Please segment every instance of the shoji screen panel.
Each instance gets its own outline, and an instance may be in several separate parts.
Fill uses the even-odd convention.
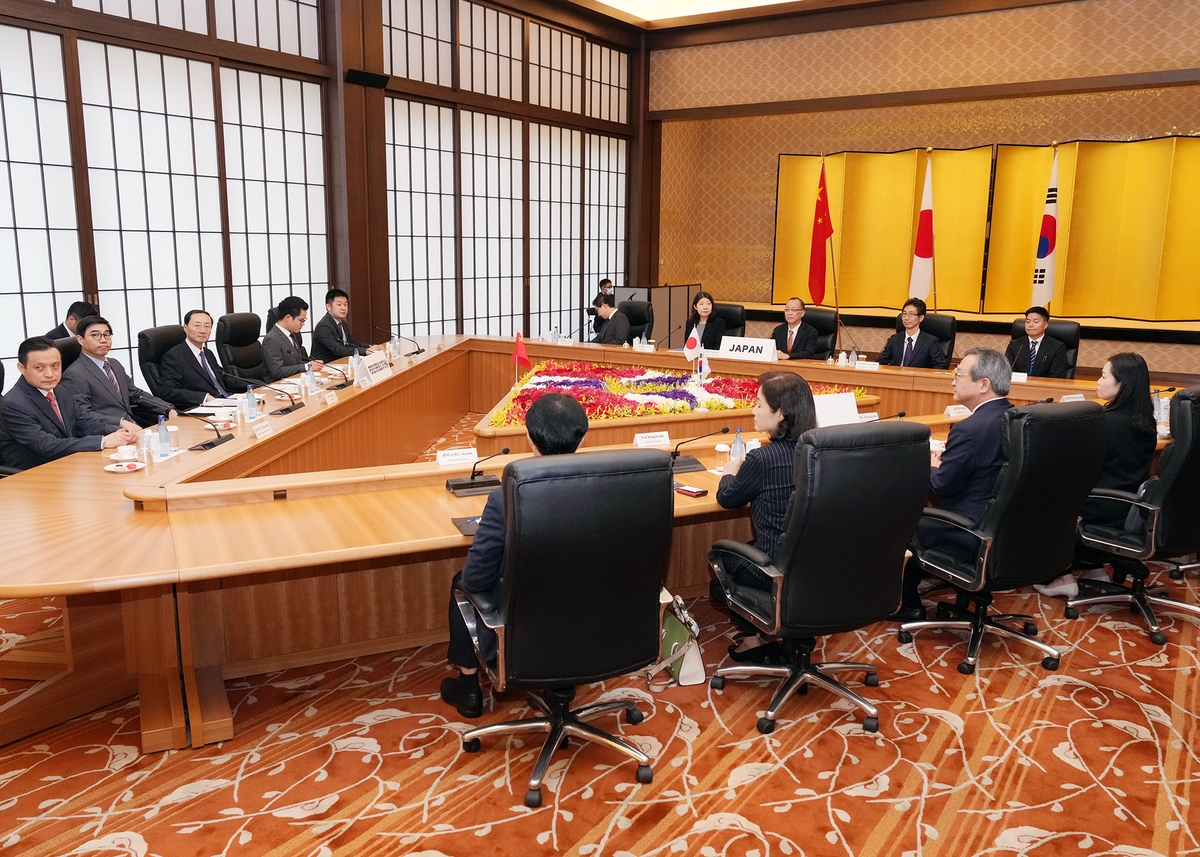
[[[530,102],[542,106],[574,113],[583,113],[584,53],[584,42],[582,38],[532,21],[530,27],[530,60],[529,64],[530,90]]]
[[[629,83],[628,55],[618,50],[591,43],[588,47],[587,87],[587,116],[623,123],[628,122]]]
[[[458,23],[460,74],[459,84],[462,89],[501,98],[519,101],[523,99],[522,75],[524,19],[478,4],[459,0],[459,19]]]
[[[316,59],[320,57],[320,32],[317,0],[215,0],[216,36],[221,39]]]
[[[547,125],[530,124],[530,335],[536,337],[549,333],[556,327],[565,335],[580,329],[584,321],[580,280],[581,236],[581,182],[583,158],[583,136],[581,132]]]
[[[622,139],[587,133],[585,137],[586,154],[585,169],[584,229],[585,256],[584,263],[585,298],[596,293],[599,280],[607,277],[617,284],[625,285],[627,256],[626,240],[627,206],[627,142]]]
[[[443,86],[452,86],[452,51],[451,0],[383,0],[384,71],[389,74]]]
[[[206,0],[73,0],[72,6],[77,9],[83,9],[201,34],[208,34]]]

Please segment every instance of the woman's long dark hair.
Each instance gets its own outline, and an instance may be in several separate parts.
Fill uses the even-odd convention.
[[[690,328],[698,324],[700,320],[696,305],[702,298],[707,298],[713,306],[713,312],[710,313],[709,320],[715,317],[715,300],[710,292],[700,291],[693,297],[691,314],[689,318],[688,326],[690,333]]]
[[[759,377],[759,388],[770,409],[783,413],[783,419],[772,435],[771,440],[797,440],[806,431],[816,427],[815,403],[808,383],[798,374],[780,371],[766,372]]]
[[[1144,359],[1138,354],[1130,352],[1123,352],[1112,355],[1108,360],[1113,378],[1119,384],[1119,389],[1115,397],[1104,406],[1107,411],[1129,411],[1134,429],[1139,432],[1148,434],[1157,432],[1151,395],[1148,368]]]

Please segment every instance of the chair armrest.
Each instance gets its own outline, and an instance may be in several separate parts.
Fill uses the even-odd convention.
[[[1089,499],[1094,498],[1123,502],[1130,506],[1134,506],[1149,510],[1153,510],[1159,508],[1151,504],[1147,503],[1134,493],[1111,489],[1094,488],[1089,495]]]
[[[930,559],[925,551],[918,551],[918,558],[925,568],[955,586],[962,586],[971,591],[978,591],[984,579],[980,571],[988,567],[993,538],[975,528],[970,520],[961,515],[936,508],[925,508],[922,513],[922,519],[928,518],[948,524],[969,534],[978,540],[982,551],[982,556],[977,559],[975,576],[965,577],[962,572],[952,566],[938,565]]]
[[[485,626],[494,630],[504,625],[498,614],[498,608],[490,593],[476,592],[468,590],[459,584],[454,587],[456,601],[460,595],[467,601],[483,621]]]
[[[753,546],[736,540],[722,539],[712,544],[712,551],[717,552],[734,554],[752,563],[769,575],[773,574],[779,576],[783,576],[773,568],[771,557]]]
[[[988,538],[977,530],[970,520],[958,514],[939,509],[935,507],[923,509],[922,516],[935,519],[952,525],[969,533],[981,540]]]
[[[708,555],[710,567],[725,593],[729,606],[749,621],[762,632],[771,635],[777,634],[781,625],[781,597],[784,575],[772,565],[771,557],[757,548],[735,540],[720,540],[714,543]],[[728,579],[723,564],[726,557],[740,559],[752,565],[770,579],[770,616],[763,616],[755,606],[744,602],[737,594],[738,586]]]
[[[463,619],[479,662],[496,689],[503,691],[506,683],[505,654],[505,626],[489,593],[472,592],[456,583],[452,590],[452,595]],[[481,647],[478,625],[480,621],[488,628],[495,632],[497,637],[497,659],[494,667],[485,660]]]

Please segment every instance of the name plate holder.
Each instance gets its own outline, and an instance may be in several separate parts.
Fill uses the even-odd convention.
[[[944,411],[944,416],[953,417],[966,417],[971,415],[971,410],[966,406],[959,404],[954,404],[946,407]]]
[[[372,352],[362,357],[359,365],[354,374],[355,387],[366,388],[391,376],[392,368],[388,361],[386,353],[380,352]]]
[[[1029,378],[1028,373],[1016,372],[1011,372],[1011,381],[1015,383],[1027,383]]]
[[[866,361],[859,357],[853,368],[859,371],[879,371],[880,367],[880,363],[876,361]]]
[[[447,466],[468,464],[472,464],[478,460],[478,454],[476,448],[472,447],[464,447],[437,451],[436,456],[436,462],[438,466]]]
[[[715,351],[705,350],[706,356],[728,359],[755,361],[777,362],[778,356],[775,341],[770,338],[756,338],[724,336],[719,349]]]
[[[634,435],[633,441],[635,448],[646,448],[667,447],[671,444],[668,431],[639,433]]]
[[[1080,393],[1075,393],[1071,394],[1065,394],[1060,398],[1060,402],[1064,403],[1071,402],[1081,402],[1085,400],[1085,396]]]
[[[259,439],[265,438],[273,433],[273,425],[268,421],[264,419],[256,422],[253,427],[253,432],[256,438]]]

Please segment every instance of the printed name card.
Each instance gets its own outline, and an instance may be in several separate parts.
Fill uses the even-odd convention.
[[[775,341],[770,339],[724,336],[719,349],[714,352],[706,350],[707,355],[728,359],[763,361],[775,362],[778,358]]]
[[[391,376],[392,370],[385,353],[381,351],[367,354],[361,358],[359,367],[355,373],[355,385],[365,388],[373,385]]]
[[[944,416],[955,417],[963,417],[970,416],[971,410],[966,406],[959,404],[954,404],[946,407],[944,411]]]
[[[268,420],[258,420],[253,427],[253,432],[256,438],[261,439],[270,435],[273,433],[273,426]]]
[[[446,466],[467,464],[471,464],[478,460],[477,450],[471,447],[442,450],[437,451],[437,462],[438,466]]]
[[[324,396],[324,399],[327,405],[336,405],[338,401],[337,393],[334,391],[327,391]]]
[[[646,448],[670,446],[670,440],[668,431],[639,433],[634,435],[634,444],[636,448]]]
[[[876,361],[867,361],[859,358],[854,367],[856,370],[867,371],[878,371],[880,367],[880,363]]]
[[[1066,394],[1061,397],[1060,401],[1064,403],[1069,402],[1081,402],[1085,400],[1084,394],[1079,393],[1072,394]]]
[[[1028,374],[1019,372],[1011,372],[1011,381],[1015,383],[1026,383],[1028,380]]]

